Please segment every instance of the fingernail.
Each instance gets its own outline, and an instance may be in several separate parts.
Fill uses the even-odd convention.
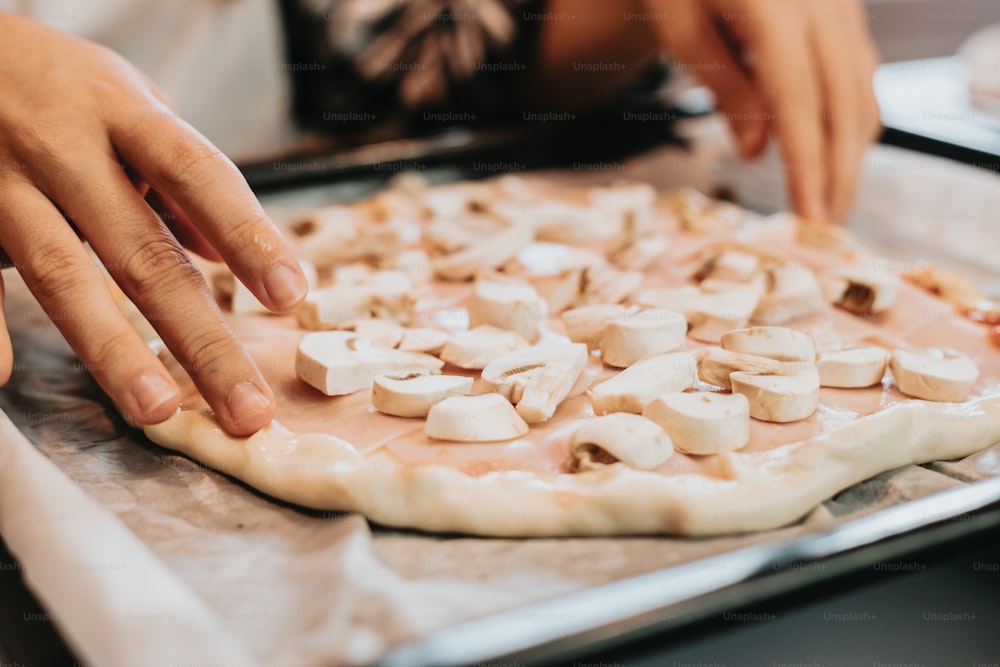
[[[240,421],[270,411],[271,403],[269,398],[265,396],[255,384],[249,381],[234,384],[227,395],[226,405],[233,420]]]
[[[146,374],[139,378],[133,390],[134,396],[141,412],[141,417],[146,418],[154,413],[167,402],[177,398],[177,389],[173,384],[158,374]]]
[[[293,306],[305,296],[307,290],[307,286],[301,274],[285,264],[277,264],[266,276],[264,282],[264,288],[271,302],[278,308],[285,308]]]

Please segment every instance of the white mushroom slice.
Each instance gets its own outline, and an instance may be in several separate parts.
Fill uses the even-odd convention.
[[[351,262],[349,263],[339,264],[333,267],[332,272],[333,283],[338,286],[357,285],[361,285],[367,283],[377,271],[372,265],[365,262]]]
[[[504,329],[517,332],[531,343],[539,338],[539,325],[543,317],[542,301],[535,289],[529,283],[513,280],[489,280],[477,279],[466,305],[469,315],[469,326],[491,325]]]
[[[699,377],[703,382],[728,389],[732,388],[730,377],[733,373],[739,372],[764,375],[789,374],[801,369],[803,365],[786,362],[782,362],[764,357],[727,351],[722,349],[712,349],[703,357],[699,365],[698,372]]]
[[[966,399],[979,373],[977,366],[969,357],[951,350],[930,350],[920,354],[897,349],[891,354],[890,367],[896,384],[900,391],[906,395],[925,400],[943,402],[960,402]]]
[[[603,361],[608,365],[621,368],[630,366],[643,358],[680,349],[684,345],[687,331],[687,323],[683,316],[674,312],[657,309],[647,309],[607,322],[599,345]]]
[[[369,340],[373,347],[395,348],[401,342],[405,329],[394,321],[375,318],[358,320],[353,323],[353,332]]]
[[[826,304],[822,290],[813,272],[805,266],[788,263],[773,268],[768,272],[769,288],[761,298],[752,317],[754,322],[764,325],[777,325],[784,324],[793,320],[811,315],[823,309]]]
[[[441,351],[440,358],[446,362],[465,369],[483,369],[493,360],[508,352],[528,347],[530,343],[520,334],[488,325],[483,325],[470,330],[466,333],[450,340]]]
[[[653,356],[637,362],[608,380],[597,385],[588,392],[595,414],[600,415],[616,412],[627,412],[640,414],[648,403],[661,394],[683,391],[694,386],[697,379],[697,354],[690,352],[680,352]]]
[[[825,273],[822,280],[823,291],[828,301],[850,312],[858,314],[877,314],[890,308],[896,302],[900,287],[900,279],[894,275],[874,269],[860,268],[849,268]]]
[[[639,415],[628,413],[615,413],[587,420],[577,428],[570,440],[570,451],[574,469],[582,471],[595,470],[620,462],[630,467],[642,470],[652,470],[665,462],[674,454],[671,439],[659,425]]]
[[[511,440],[525,435],[529,430],[528,425],[515,410],[511,403],[498,394],[489,393],[475,396],[453,396],[436,403],[429,409],[424,429],[425,435],[433,439],[473,443]]]
[[[585,343],[589,349],[597,349],[606,324],[611,320],[626,316],[630,312],[627,307],[617,304],[597,304],[564,311],[560,316],[568,337],[574,342]]]
[[[745,396],[749,403],[750,416],[761,421],[784,423],[806,419],[814,413],[818,405],[820,383],[819,375],[814,365],[789,375],[759,375],[741,372],[731,374],[732,391]]]
[[[443,348],[453,337],[448,333],[434,328],[412,328],[404,330],[402,340],[397,344],[398,349],[407,351],[428,353],[437,356]]]
[[[299,344],[296,356],[296,374],[300,379],[329,396],[345,395],[370,388],[376,376],[389,373],[408,373],[413,372],[438,373],[444,364],[438,359],[429,355],[382,348],[372,347],[370,341],[354,333],[334,331],[305,334]]]
[[[662,257],[669,247],[669,242],[665,236],[659,235],[658,236],[642,237],[631,239],[610,253],[609,258],[616,266],[622,269],[636,270],[640,271],[645,270],[657,260]]]
[[[463,280],[471,278],[480,270],[497,268],[516,255],[524,247],[534,240],[535,230],[530,224],[515,224],[500,232],[491,236],[479,239],[473,244],[454,253],[436,258],[433,262],[435,275],[446,280]]]
[[[422,286],[430,283],[433,278],[433,268],[431,260],[425,251],[418,249],[410,249],[401,252],[390,260],[383,262],[382,268],[397,271],[404,275],[416,286]]]
[[[470,377],[449,375],[435,375],[420,373],[410,373],[397,375],[380,375],[373,380],[371,401],[374,408],[386,414],[402,417],[425,417],[433,405],[449,397],[468,394],[472,388],[474,380]]]
[[[730,232],[739,227],[746,217],[746,211],[735,205],[713,199],[692,188],[681,188],[665,195],[663,202],[678,218],[684,231],[700,233],[717,233]]]
[[[393,271],[383,271],[372,275],[366,283],[355,285],[337,285],[316,291],[309,295],[296,313],[300,326],[312,330],[320,330],[345,327],[353,321],[373,317],[393,320],[405,325],[412,317],[416,299],[410,281],[403,274]]]
[[[758,274],[760,267],[760,259],[757,255],[737,250],[728,250],[719,253],[710,259],[697,271],[696,278],[700,281],[710,279],[741,283],[747,283]]]
[[[423,240],[427,241],[436,251],[447,253],[453,253],[474,245],[485,237],[491,237],[508,229],[509,224],[496,216],[475,212],[465,212],[435,218],[431,224],[427,226],[423,234]]]
[[[690,328],[686,334],[695,340],[710,343],[718,343],[722,335],[728,331],[745,326],[753,313],[761,293],[752,286],[713,294],[703,294],[701,298],[693,303],[685,315]]]
[[[729,331],[722,335],[720,342],[722,349],[734,352],[770,358],[780,361],[815,362],[816,358],[815,343],[810,335],[784,327],[752,327]]]
[[[645,407],[642,414],[659,425],[668,433],[677,450],[688,454],[703,455],[717,454],[741,449],[750,442],[750,408],[747,398],[741,394],[729,394],[713,392],[693,392],[689,393],[670,393],[659,396]]]
[[[547,200],[535,202],[516,202],[510,201],[496,202],[491,209],[498,215],[514,224],[523,224],[532,225],[537,231],[537,239],[542,240],[572,245],[607,241],[622,233],[624,226],[624,216],[621,212],[608,211],[564,201]]]
[[[489,390],[504,396],[516,406],[517,411],[528,424],[546,421],[551,418],[559,404],[569,395],[587,361],[588,353],[585,345],[578,343],[554,343],[540,345],[507,353],[495,359],[483,369],[481,377]]]
[[[618,303],[624,301],[641,288],[643,278],[642,273],[637,271],[622,271],[606,266],[590,266],[580,271],[579,286],[579,294],[575,305],[579,306]]]
[[[587,194],[592,206],[606,210],[633,211],[647,209],[651,207],[656,203],[657,197],[656,189],[648,183],[640,183],[620,182],[607,186],[590,188]]]
[[[879,384],[882,380],[886,370],[888,354],[884,348],[873,345],[819,353],[816,364],[820,377],[821,387],[846,388],[862,388]]]
[[[312,262],[317,268],[325,268],[338,263],[366,259],[378,259],[399,254],[403,244],[398,230],[374,219],[363,209],[344,206],[332,206],[318,209],[309,216],[291,225],[292,236],[298,238],[297,256]]]
[[[645,290],[637,295],[636,300],[639,304],[673,311],[683,314],[689,325],[688,335],[701,342],[717,343],[725,332],[745,326],[754,310],[760,297],[760,291],[752,286],[744,285],[739,288],[716,293],[707,293],[694,286],[687,286],[675,288]]]

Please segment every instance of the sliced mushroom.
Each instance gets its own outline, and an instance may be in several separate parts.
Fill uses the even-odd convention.
[[[385,319],[376,319],[372,318],[355,321],[352,328],[354,332],[370,341],[371,345],[377,347],[394,348],[401,342],[405,329],[393,321]]]
[[[470,330],[466,333],[450,340],[441,351],[440,358],[450,364],[466,369],[483,369],[492,361],[505,353],[530,346],[529,342],[520,334],[488,325],[483,325]]]
[[[585,345],[578,343],[555,343],[540,345],[507,353],[495,359],[483,369],[481,377],[488,389],[505,397],[515,405],[518,413],[528,424],[543,422],[551,418],[559,404],[569,395],[587,361],[588,353]]]
[[[560,317],[565,328],[567,336],[574,342],[585,343],[589,349],[597,349],[606,326],[609,321],[623,317],[629,314],[629,309],[619,304],[597,304],[568,310],[562,313]]]
[[[760,296],[759,290],[751,286],[743,286],[739,288],[716,293],[706,293],[693,285],[675,288],[646,290],[637,294],[636,301],[641,305],[662,308],[683,314],[689,326],[688,335],[696,340],[711,343],[717,343],[724,332],[745,326],[754,310]]]
[[[311,330],[322,330],[346,327],[355,321],[367,318],[378,318],[389,319],[405,325],[412,317],[416,300],[412,285],[403,274],[393,271],[383,271],[372,275],[366,283],[354,285],[336,285],[311,293],[295,314],[301,327]]]
[[[978,377],[979,372],[975,362],[965,355],[951,350],[930,350],[920,353],[898,350],[891,354],[890,367],[896,384],[900,391],[909,396],[930,401],[947,402],[960,402],[965,400]]]
[[[900,282],[899,278],[886,272],[873,269],[855,267],[828,272],[822,278],[823,290],[827,300],[835,305],[855,314],[877,314],[885,311],[894,305],[899,294]]]
[[[661,394],[672,392],[680,392],[693,386],[697,379],[697,354],[692,352],[680,352],[652,356],[637,362],[608,380],[597,385],[588,392],[595,414],[600,415],[616,412],[627,412],[640,414],[648,403]]]
[[[311,262],[319,269],[324,269],[338,263],[367,259],[379,259],[396,255],[403,249],[402,239],[397,229],[372,218],[364,208],[344,206],[331,206],[317,209],[291,226],[292,236],[298,240],[297,255]]]
[[[809,268],[796,264],[788,263],[771,268],[768,273],[769,287],[758,303],[752,317],[753,322],[764,325],[781,325],[796,319],[811,315],[822,310],[826,304],[823,293],[815,276]]]
[[[815,362],[816,358],[815,343],[810,335],[784,327],[752,327],[729,331],[722,335],[720,343],[723,350],[764,357],[781,361],[804,362]]]
[[[750,408],[747,398],[741,394],[729,394],[714,392],[693,392],[689,393],[669,393],[659,396],[645,407],[642,414],[659,425],[668,433],[677,450],[688,454],[705,455],[716,454],[741,449],[750,442]]]
[[[783,423],[806,419],[814,413],[818,405],[820,383],[818,371],[815,366],[807,366],[795,373],[788,375],[759,375],[742,372],[731,373],[732,393],[742,394],[747,398],[751,417],[763,421]]]
[[[682,188],[666,194],[662,202],[677,217],[684,231],[696,233],[730,233],[740,226],[747,216],[746,211],[735,205],[713,199],[692,188]]]
[[[522,281],[499,279],[477,279],[466,305],[469,315],[469,326],[491,325],[500,328],[517,332],[530,342],[537,340],[540,334],[539,325],[543,318],[542,300],[531,285]]]
[[[448,333],[434,328],[410,328],[404,330],[402,340],[397,344],[398,349],[407,351],[428,353],[436,356],[440,354],[444,347],[453,337]]]
[[[669,242],[664,235],[640,237],[630,239],[609,253],[609,259],[620,269],[641,271],[645,270],[664,255],[669,247]]]
[[[436,258],[433,262],[435,275],[446,280],[465,280],[471,278],[480,270],[497,268],[516,255],[524,247],[534,240],[535,230],[533,226],[525,224],[515,224],[492,236],[477,239],[475,243],[454,253]]]
[[[816,364],[820,377],[821,387],[844,388],[862,388],[879,384],[882,380],[886,370],[888,355],[884,348],[872,345],[818,353]]]
[[[398,271],[407,277],[415,287],[429,284],[433,278],[433,267],[430,259],[426,252],[420,249],[408,249],[385,261],[381,265],[383,269]]]
[[[759,356],[732,352],[721,349],[713,349],[708,351],[700,361],[698,372],[699,378],[704,382],[727,389],[733,388],[729,377],[734,373],[739,372],[753,374],[772,375],[793,373],[802,368],[803,364],[783,362]]]
[[[448,397],[468,394],[471,390],[474,382],[472,377],[449,375],[436,375],[421,373],[406,373],[408,374],[380,375],[373,380],[371,401],[374,408],[386,414],[402,417],[425,417],[432,406]]]
[[[587,420],[577,428],[570,441],[570,450],[574,469],[583,471],[599,469],[620,462],[630,467],[642,470],[651,470],[666,462],[673,454],[674,449],[670,438],[659,425],[639,415],[628,413],[615,413]]]
[[[354,333],[335,331],[307,333],[299,343],[296,356],[296,374],[303,381],[329,396],[344,395],[371,388],[375,376],[390,373],[438,373],[444,364],[438,359],[429,355],[391,349],[372,347],[370,341]]]
[[[696,280],[702,281],[710,279],[738,283],[748,283],[758,274],[761,268],[761,262],[759,256],[751,253],[738,250],[727,250],[718,253],[709,258],[701,267],[695,275]]]
[[[628,299],[641,287],[643,278],[640,271],[621,271],[611,267],[595,265],[584,268],[579,273],[579,290],[574,305],[579,306],[620,303]]]
[[[455,396],[444,399],[430,407],[424,429],[425,435],[431,438],[450,441],[474,443],[512,440],[528,433],[529,429],[527,424],[515,410],[511,403],[498,394],[489,393],[475,396]]]
[[[623,317],[611,320],[606,325],[599,345],[604,363],[608,365],[621,368],[630,366],[643,358],[677,350],[684,346],[687,329],[687,323],[683,316],[674,312],[657,309],[646,309]]]

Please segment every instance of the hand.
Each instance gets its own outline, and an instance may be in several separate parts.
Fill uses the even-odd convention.
[[[850,211],[860,159],[880,128],[878,108],[872,88],[872,78],[878,57],[868,33],[862,2],[858,0],[645,0],[649,13],[664,18],[653,21],[660,45],[701,78],[716,94],[720,111],[729,121],[742,155],[747,159],[758,155],[766,145],[768,132],[777,136],[785,166],[792,206],[799,215],[809,218],[843,220]]]
[[[273,395],[260,372],[225,323],[201,275],[181,245],[213,259],[223,259],[264,304],[277,312],[289,311],[304,297],[307,285],[292,251],[267,217],[232,162],[174,114],[154,86],[124,59],[101,47],[16,16],[0,13],[0,214],[0,246],[97,382],[125,412],[141,423],[158,423],[173,414],[180,404],[179,388],[161,363],[121,315],[102,276],[79,241],[87,240],[117,283],[140,308],[193,379],[227,432],[248,435],[268,424],[274,413]],[[11,343],[0,315],[0,381],[6,382],[11,371]]]

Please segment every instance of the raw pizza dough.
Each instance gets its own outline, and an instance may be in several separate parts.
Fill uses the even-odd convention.
[[[895,305],[878,316],[858,317],[831,306],[785,325],[810,334],[821,347],[872,341],[891,349],[955,348],[978,363],[979,377],[968,399],[960,403],[935,403],[903,397],[889,378],[868,389],[821,389],[819,409],[808,419],[782,424],[751,420],[750,444],[739,451],[697,457],[678,452],[653,470],[637,470],[618,462],[598,470],[572,472],[567,446],[576,427],[594,414],[584,390],[618,373],[592,354],[575,388],[549,421],[533,425],[527,436],[508,442],[475,444],[434,441],[423,435],[423,420],[392,417],[373,410],[369,391],[328,398],[295,377],[295,350],[304,333],[293,316],[231,315],[230,320],[279,398],[276,422],[249,438],[232,438],[220,428],[185,374],[171,358],[166,361],[186,391],[185,409],[165,422],[143,428],[148,438],[277,498],[319,510],[356,511],[381,524],[426,530],[510,537],[647,534],[710,535],[771,529],[793,522],[836,493],[881,472],[902,466],[963,457],[1000,441],[1000,356],[989,344],[982,328],[956,315],[949,304],[903,282]],[[645,225],[655,235],[669,240],[642,274],[642,287],[678,286],[687,283],[694,263],[707,249],[741,247],[803,264],[819,272],[851,263],[878,262],[853,244],[821,238],[803,246],[796,222],[789,217],[737,220],[728,215],[685,230],[673,201],[661,195]],[[463,317],[472,282],[436,281],[422,292],[412,326],[433,326],[458,332],[468,324]],[[554,278],[543,267],[566,253],[566,247],[536,242],[521,250],[515,272],[525,275],[549,297]],[[581,191],[518,182],[517,187],[534,187],[544,196],[580,204]],[[560,319],[551,313],[542,328],[540,343],[566,341]],[[619,239],[591,237],[573,244],[590,252],[607,252]],[[391,222],[412,232],[427,224],[405,216]],[[445,372],[478,377],[478,373],[446,367]],[[688,350],[707,346],[689,339]]]

